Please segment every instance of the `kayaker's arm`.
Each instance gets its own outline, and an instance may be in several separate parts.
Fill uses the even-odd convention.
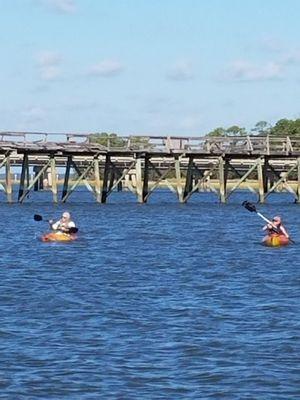
[[[267,224],[262,228],[264,231],[267,230],[271,233],[273,232],[274,233],[279,233],[278,229],[273,225],[273,224],[269,223]]]
[[[273,228],[271,224],[267,224],[262,228],[265,232],[265,230],[269,230]]]
[[[52,230],[56,230],[60,229],[59,224],[60,226],[60,221],[58,221],[54,223],[54,222],[53,220],[49,220],[49,224]]]
[[[280,226],[280,230],[289,240],[289,236],[286,230],[283,226]]]

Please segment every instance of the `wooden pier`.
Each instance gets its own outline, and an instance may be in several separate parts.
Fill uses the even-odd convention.
[[[259,202],[264,203],[269,195],[275,191],[285,191],[289,193],[294,202],[300,202],[300,138],[244,136],[238,137],[189,137],[167,136],[142,136],[138,142],[132,140],[132,136],[122,137],[122,146],[114,147],[108,138],[105,145],[92,142],[92,134],[63,134],[28,132],[0,132],[0,172],[3,177],[0,189],[9,203],[16,201],[23,204],[31,190],[41,190],[45,181],[54,202],[66,202],[79,186],[84,184],[98,203],[106,203],[113,190],[121,190],[124,186],[136,195],[138,202],[145,203],[156,189],[162,186],[169,188],[182,204],[187,202],[192,195],[206,190],[213,191],[222,203],[226,203],[229,197],[242,186],[255,193]],[[16,194],[13,176],[19,175]],[[255,186],[248,184],[250,179],[256,182]],[[62,180],[58,180],[58,175],[62,175]]]

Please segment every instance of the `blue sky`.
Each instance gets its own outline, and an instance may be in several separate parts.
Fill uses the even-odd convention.
[[[1,63],[0,85],[2,93],[0,100],[1,130],[63,132],[115,132],[119,134],[202,135],[219,126],[227,127],[236,124],[250,129],[261,119],[274,124],[280,118],[300,118],[300,26],[299,22],[300,4],[298,0],[107,0],[1,0],[0,29]]]

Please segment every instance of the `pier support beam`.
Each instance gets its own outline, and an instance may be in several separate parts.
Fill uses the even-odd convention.
[[[176,156],[175,161],[175,169],[176,183],[177,195],[180,203],[183,203],[183,189],[181,179],[181,172],[180,157],[178,156]]]
[[[185,186],[183,194],[183,198],[186,199],[187,199],[188,194],[192,191],[193,185],[193,175],[194,161],[192,156],[189,157],[188,165],[186,173],[186,177]]]
[[[81,170],[72,159],[70,162],[70,166],[72,165],[77,173],[78,177],[70,189],[66,189],[68,190],[62,198],[62,202],[66,202],[68,198],[74,191],[76,189],[80,182],[84,181],[85,185],[87,186],[88,190],[95,194],[94,190],[91,186],[86,179],[90,171],[94,166],[94,159],[97,158],[97,154],[92,161],[82,170]],[[64,193],[67,186],[68,185],[64,185]],[[65,184],[66,182],[66,177],[65,179]],[[67,175],[67,170],[66,173]]]
[[[43,176],[40,176],[39,180],[35,183],[34,187],[34,191],[38,191],[43,189]],[[36,177],[38,173],[39,173],[42,168],[42,167],[38,165],[34,165],[33,167],[34,177]]]
[[[282,184],[288,192],[292,194],[297,202],[298,197],[296,189],[296,193],[292,188],[287,182],[287,180],[290,174],[295,170],[297,170],[298,173],[298,158],[296,162],[287,172],[285,172],[280,178],[280,179],[276,181],[273,185],[268,191],[265,195],[265,199],[268,196],[278,188],[278,186]]]
[[[263,162],[261,158],[260,158],[257,163],[258,182],[258,186],[259,200],[260,203],[264,203],[265,199],[265,195],[264,188],[265,188],[264,183],[265,183],[264,174]]]
[[[63,188],[62,195],[62,200],[64,199],[68,192],[69,183],[70,171],[72,163],[72,157],[70,154],[67,159],[66,169],[65,172]]]
[[[53,154],[50,159],[51,175],[51,184],[52,182],[51,188],[53,196],[53,202],[56,203],[58,202],[58,198],[57,183],[56,163]]]
[[[297,160],[297,203],[300,203],[300,157],[298,157]]]
[[[138,201],[139,203],[143,203],[144,202],[143,195],[143,187],[142,168],[142,158],[140,157],[139,156],[136,160],[136,166],[135,164],[136,172],[136,189]]]
[[[111,167],[111,163],[110,156],[108,153],[106,156],[104,169],[103,182],[101,197],[101,203],[106,203],[107,196],[109,191],[108,187],[108,183]]]
[[[143,178],[142,197],[142,201],[143,203],[147,202],[148,196],[148,192],[149,186],[148,188],[149,178],[149,173],[150,161],[150,157],[149,155],[145,155],[144,164],[144,173]]]
[[[21,176],[19,193],[18,200],[21,204],[24,201],[25,197],[29,194],[30,190],[34,187],[35,184],[51,165],[52,159],[48,160],[48,162],[43,166],[39,172],[34,178],[30,184],[28,178],[27,181],[27,185],[25,185],[25,178],[26,172],[28,175],[28,167],[29,169],[28,162],[28,157],[25,153],[24,155],[22,169]]]
[[[10,155],[7,155],[6,160],[5,166],[6,170],[6,191],[7,201],[8,203],[12,203],[13,202],[12,193],[12,187],[11,170],[11,166]]]
[[[100,159],[96,158],[94,160],[94,169],[95,181],[95,185],[94,190],[95,188],[96,201],[100,203],[101,201],[101,192],[100,175],[100,171],[99,160]]]
[[[243,175],[235,168],[229,163],[228,162],[228,167],[230,167],[240,179],[239,179],[231,189],[232,190],[227,191],[226,196],[226,201],[236,189],[238,189],[241,184],[247,180],[247,179],[253,171],[257,169],[257,165],[259,160],[255,160],[254,164],[253,164],[247,172]],[[250,186],[248,186],[248,189],[256,194],[257,194],[256,190],[254,189]]]
[[[227,199],[226,192],[227,185],[228,167],[228,161],[226,158],[222,157],[220,157],[219,160],[219,184],[220,190],[219,194],[221,203],[226,203],[226,197]]]
[[[28,174],[28,156],[25,152],[23,156],[22,167],[21,172],[19,189],[18,196],[18,201],[21,202],[21,200],[19,200],[23,197],[25,185],[26,173]],[[27,180],[28,182],[28,178],[27,176]]]

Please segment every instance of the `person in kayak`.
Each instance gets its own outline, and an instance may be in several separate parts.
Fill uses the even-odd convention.
[[[54,223],[53,220],[50,220],[49,223],[52,230],[57,231],[64,233],[69,233],[70,229],[71,228],[75,228],[76,226],[74,222],[74,221],[71,220],[71,216],[69,212],[64,212],[61,217],[61,219]]]
[[[287,238],[289,238],[289,236],[285,228],[282,224],[281,217],[279,216],[275,216],[272,221],[272,224],[269,223],[263,227],[263,230],[266,230],[268,234],[268,235],[272,235],[276,234],[283,235]]]

